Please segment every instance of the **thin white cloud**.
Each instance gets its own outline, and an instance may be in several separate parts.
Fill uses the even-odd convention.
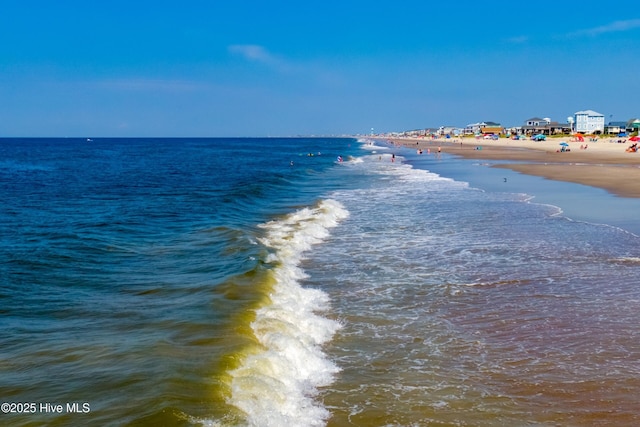
[[[274,54],[269,51],[261,45],[231,45],[227,47],[228,52],[247,61],[260,64],[278,73],[287,77],[294,77],[302,81],[314,84],[318,84],[324,87],[334,87],[345,85],[345,80],[335,68],[325,65],[320,62],[303,62],[297,61]]]
[[[259,45],[232,45],[228,47],[228,51],[233,54],[239,56],[248,61],[263,64],[282,72],[291,71],[294,67],[287,61],[271,53],[265,48]]]
[[[273,62],[275,59],[265,48],[259,45],[232,45],[228,47],[229,52],[240,56],[250,61],[260,62],[267,63]]]
[[[580,30],[569,34],[571,36],[597,36],[603,34],[617,32],[623,32],[635,29],[640,27],[640,19],[632,19],[630,20],[616,21],[609,24],[592,28]]]

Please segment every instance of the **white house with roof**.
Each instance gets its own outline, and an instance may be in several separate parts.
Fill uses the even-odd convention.
[[[486,126],[487,125],[485,122],[482,122],[478,123],[468,124],[463,130],[463,134],[466,135],[470,135],[479,134],[482,127]]]
[[[604,132],[605,124],[605,116],[599,113],[592,110],[586,110],[584,111],[579,111],[574,114],[575,119],[574,124],[574,131],[583,133],[587,133]]]

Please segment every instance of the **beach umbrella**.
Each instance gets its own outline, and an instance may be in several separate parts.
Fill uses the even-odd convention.
[[[629,137],[629,141],[640,141],[640,136],[634,136],[630,138]]]
[[[565,146],[569,146],[569,144],[565,142],[562,142],[558,145]]]

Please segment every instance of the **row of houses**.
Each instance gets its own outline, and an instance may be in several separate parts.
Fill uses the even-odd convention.
[[[566,123],[562,123],[553,121],[549,118],[542,118],[536,117],[526,120],[522,126],[507,128],[503,127],[496,123],[492,122],[481,123],[469,125],[463,129],[463,134],[491,133],[496,134],[504,133],[530,135],[537,134],[543,134],[547,135],[580,133],[585,134],[608,134],[631,133],[640,131],[640,119],[634,118],[624,122],[610,122],[606,124],[604,115],[592,110],[577,111],[573,117],[568,117]]]
[[[608,134],[631,133],[637,132],[640,128],[640,119],[634,118],[624,122],[613,122],[605,123],[605,116],[592,110],[587,110],[575,113],[574,117],[569,117],[566,123],[559,123],[546,118],[541,120],[536,118],[528,120],[526,124],[520,128],[522,134],[537,134],[541,133],[546,135],[579,133],[586,134]]]
[[[454,136],[487,134],[526,135],[534,135],[538,134],[551,135],[563,134],[567,135],[575,133],[590,134],[606,134],[637,133],[640,129],[640,119],[636,118],[623,122],[611,122],[605,124],[605,115],[592,110],[577,111],[572,117],[568,117],[566,123],[560,123],[549,118],[534,117],[526,120],[522,126],[510,127],[504,127],[500,123],[488,121],[470,124],[463,128],[451,126],[442,126],[437,129],[421,129],[402,133],[407,136],[448,135]]]

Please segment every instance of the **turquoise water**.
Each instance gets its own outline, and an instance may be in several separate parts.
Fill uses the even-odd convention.
[[[530,193],[481,188],[472,177],[462,180],[453,169],[430,172],[429,160],[382,143],[352,139],[260,139],[36,139],[0,140],[0,177],[3,208],[0,215],[2,330],[0,334],[0,390],[3,425],[259,426],[572,425],[636,425],[640,419],[635,399],[640,389],[640,328],[636,316],[640,306],[638,236],[611,224],[577,220],[550,203],[537,204]]]

